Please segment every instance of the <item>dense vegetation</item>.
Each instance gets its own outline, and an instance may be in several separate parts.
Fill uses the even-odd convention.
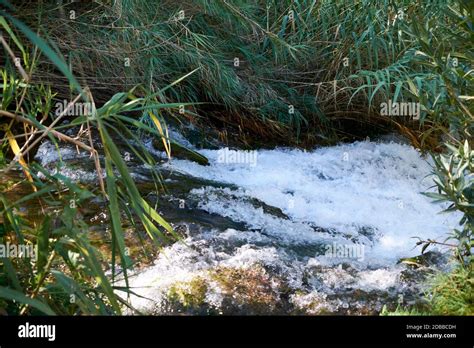
[[[199,130],[203,143],[212,137],[244,147],[279,145],[308,146],[347,141],[395,130],[406,136],[415,147],[434,153],[437,193],[428,194],[435,200],[449,202],[449,209],[464,213],[459,227],[447,241],[419,240],[427,247],[438,242],[451,246],[458,265],[453,273],[435,278],[428,312],[440,314],[473,314],[472,250],[474,221],[473,79],[474,7],[469,1],[394,1],[382,0],[332,1],[298,0],[235,1],[217,0],[171,1],[119,0],[81,3],[25,2],[0,2],[2,80],[0,161],[5,175],[19,164],[25,175],[11,180],[0,180],[1,242],[38,244],[39,260],[3,258],[0,263],[0,305],[7,313],[106,314],[122,313],[130,288],[116,286],[112,280],[134,264],[125,239],[125,225],[140,229],[158,246],[179,237],[151,204],[140,196],[116,141],[121,138],[132,153],[153,169],[155,161],[138,139],[145,133],[161,138],[168,153],[172,140],[167,137],[166,123]],[[99,179],[97,187],[85,187],[57,174],[53,175],[33,161],[33,152],[44,137],[73,143],[93,156]],[[110,212],[110,249],[106,254],[88,237],[88,222],[80,217],[80,209],[93,199]],[[65,99],[92,103],[91,113],[65,124],[52,108],[56,101]],[[420,103],[419,119],[383,115],[380,105],[399,101]],[[16,208],[29,200],[45,211],[35,220],[21,215]],[[20,184],[28,194],[15,201],[9,192]],[[80,126],[82,133],[74,137],[66,134]],[[110,277],[104,273],[104,264],[111,264]],[[101,146],[91,140],[95,133]],[[50,207],[58,211],[52,217]]]

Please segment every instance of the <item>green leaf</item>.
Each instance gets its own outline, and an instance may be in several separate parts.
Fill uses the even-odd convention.
[[[0,25],[2,26],[12,39],[20,50],[21,51],[24,58],[26,57],[26,52],[23,46],[8,24],[3,16],[0,16]]]
[[[425,250],[429,247],[431,243],[429,242],[425,244],[424,244],[421,250],[421,254],[424,254]]]
[[[44,273],[44,268],[47,262],[48,255],[49,237],[49,232],[51,228],[51,218],[48,214],[44,218],[40,228],[38,232],[37,241],[38,255],[37,264],[37,268],[39,273]]]
[[[46,304],[37,299],[32,299],[17,291],[9,288],[4,287],[0,287],[0,297],[9,300],[16,301],[20,303],[28,305],[35,308],[48,315],[56,315],[54,311]]]
[[[57,53],[53,51],[51,47],[41,38],[24,24],[22,22],[8,14],[4,14],[15,26],[21,30],[28,39],[42,51],[61,72],[65,77],[67,77],[72,86],[76,89],[78,93],[82,93],[82,89],[65,62]]]
[[[71,295],[75,295],[77,299],[75,302],[81,309],[82,313],[87,314],[100,314],[98,307],[82,290],[79,284],[73,279],[56,270],[52,270],[51,272],[57,281],[58,284],[63,288],[65,292]],[[97,299],[99,301],[101,300]]]
[[[23,292],[22,288],[15,269],[10,259],[8,258],[1,258],[0,260],[2,260],[6,273],[11,282],[11,283],[15,289],[21,292]]]

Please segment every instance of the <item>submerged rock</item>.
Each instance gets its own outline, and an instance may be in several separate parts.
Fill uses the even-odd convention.
[[[202,272],[188,280],[178,281],[168,284],[160,301],[151,312],[155,314],[223,314],[227,315],[250,314],[254,315],[276,313],[284,314],[281,296],[282,280],[277,277],[268,274],[261,266],[256,265],[248,268],[218,267]]]
[[[184,312],[200,314],[203,314],[210,311],[209,307],[206,303],[206,294],[208,290],[208,285],[205,279],[199,276],[198,276],[189,281],[176,282],[170,287],[165,301],[169,311],[174,312]]]
[[[282,285],[282,280],[268,274],[265,269],[259,266],[255,266],[247,269],[223,267],[218,268],[210,272],[211,279],[216,282],[218,286],[222,291],[223,299],[221,307],[224,314],[246,314],[250,315],[267,314],[279,312],[283,304],[280,298],[280,293]]]

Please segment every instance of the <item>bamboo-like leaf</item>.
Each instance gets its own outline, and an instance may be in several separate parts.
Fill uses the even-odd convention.
[[[0,16],[0,26],[2,26],[12,39],[16,45],[20,50],[22,53],[24,60],[26,57],[26,52],[23,46],[20,41],[15,34],[8,24],[3,16]]]
[[[125,248],[124,233],[121,223],[120,211],[118,201],[118,196],[115,179],[116,180],[113,170],[111,160],[110,158],[106,158],[106,173],[107,193],[109,200],[109,209],[112,225],[113,238],[115,242],[113,246],[117,245],[120,256],[121,263],[125,278],[126,286],[128,286],[127,268],[131,265]],[[112,250],[112,281],[114,281],[115,273],[115,247]]]
[[[16,273],[16,270],[14,266],[9,258],[0,258],[0,259],[3,263],[3,266],[9,279],[15,290],[16,290],[23,293],[24,291],[21,285],[18,277]]]
[[[82,313],[89,314],[100,314],[99,310],[93,300],[90,299],[82,290],[80,285],[73,279],[56,270],[52,270],[51,272],[54,277],[59,285],[63,288],[65,292],[76,297],[74,303],[78,305],[81,309]]]
[[[4,299],[16,301],[23,304],[28,305],[35,308],[39,310],[43,313],[47,315],[56,315],[54,311],[46,304],[37,299],[33,299],[24,295],[24,294],[15,290],[4,287],[0,287],[0,298],[4,298]]]
[[[26,176],[30,182],[33,182],[33,179],[29,171],[29,168],[27,164],[24,159],[19,146],[14,136],[10,130],[11,129],[7,129],[5,132],[9,142],[11,150],[18,159],[18,161],[23,169]]]
[[[37,250],[38,254],[37,259],[37,268],[39,273],[43,273],[45,265],[46,265],[48,256],[49,238],[49,232],[51,228],[51,218],[47,214],[44,218],[42,223],[38,231],[37,242]]]
[[[160,122],[154,114],[153,114],[150,110],[149,115],[156,127],[158,131],[161,136],[164,147],[167,154],[168,158],[171,158],[171,147],[170,143],[168,139],[168,132],[166,128],[166,135],[165,132],[164,132]]]
[[[20,21],[9,14],[3,13],[3,16],[8,18],[17,28],[21,30],[28,39],[42,51],[61,72],[65,77],[67,77],[72,86],[78,91],[76,92],[82,93],[82,89],[65,62],[57,53],[53,51],[49,45],[41,38],[24,24]],[[1,15],[3,11],[0,10]]]

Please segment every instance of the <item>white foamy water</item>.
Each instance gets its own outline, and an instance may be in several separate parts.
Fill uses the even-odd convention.
[[[152,266],[135,272],[131,279],[131,285],[136,293],[147,298],[132,296],[132,304],[139,309],[165,314],[170,310],[163,306],[172,286],[198,278],[207,283],[204,304],[219,313],[226,297],[238,302],[239,294],[230,293],[212,277],[213,270],[225,268],[250,270],[257,266],[263,268],[271,280],[271,292],[280,293],[283,281],[292,308],[307,313],[345,312],[352,313],[365,307],[378,311],[384,303],[379,297],[353,298],[348,294],[356,288],[368,294],[383,292],[395,296],[409,290],[411,285],[404,282],[401,276],[406,267],[397,263],[399,259],[420,254],[420,249],[415,247],[415,236],[427,239],[444,237],[458,223],[459,215],[441,215],[442,206],[431,203],[431,199],[420,194],[432,185],[429,163],[411,146],[393,143],[359,142],[309,151],[280,149],[259,151],[255,156],[244,152],[223,158],[223,150],[205,150],[201,151],[210,161],[210,166],[202,166],[186,160],[174,160],[167,165],[169,169],[222,184],[194,188],[188,195],[187,200],[197,202],[197,208],[246,224],[246,230],[202,228],[198,234],[189,234],[184,243],[177,243],[164,249]],[[328,246],[342,246],[357,253],[327,255],[326,251]],[[248,159],[247,163],[235,163]]]
[[[431,199],[420,194],[433,185],[430,175],[431,165],[411,146],[393,143],[358,142],[356,143],[319,149],[311,152],[296,150],[266,150],[258,152],[256,165],[241,163],[218,163],[219,150],[203,150],[202,153],[210,159],[211,167],[205,167],[185,160],[173,160],[171,167],[188,174],[202,178],[235,185],[241,188],[235,195],[256,198],[269,205],[279,208],[290,217],[292,224],[311,224],[353,235],[357,235],[362,227],[372,227],[379,237],[371,251],[379,259],[394,259],[419,253],[420,249],[413,249],[415,236],[426,238],[438,238],[447,234],[460,220],[455,214],[439,214],[443,206],[433,204]],[[235,199],[224,207],[222,198],[217,195],[210,199],[213,189],[205,188],[199,193],[205,198],[201,206],[206,210],[223,215],[228,215],[248,223],[262,225],[275,223],[273,218],[260,213],[244,202]],[[298,236],[308,235],[305,228],[299,227],[297,231],[288,231],[288,227],[282,227],[279,233]]]

